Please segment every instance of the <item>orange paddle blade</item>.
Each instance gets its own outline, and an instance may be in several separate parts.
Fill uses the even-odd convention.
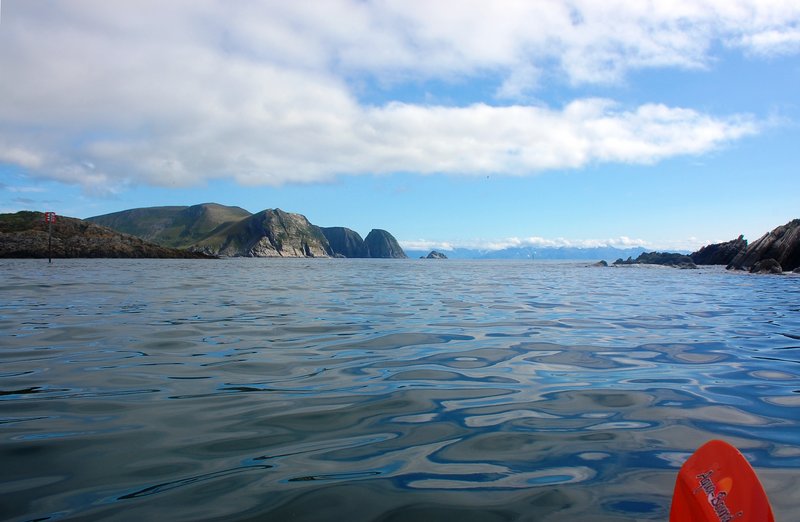
[[[744,457],[736,448],[721,440],[712,440],[699,448],[684,464],[679,471],[675,486],[670,514],[670,522],[775,522],[767,496],[753,469]]]

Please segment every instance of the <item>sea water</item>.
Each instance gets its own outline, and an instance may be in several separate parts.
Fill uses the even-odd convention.
[[[291,259],[161,260],[56,260],[0,260],[0,518],[7,520],[203,520],[348,521],[666,520],[677,469],[693,450],[709,439],[721,438],[737,446],[756,467],[779,520],[800,520],[800,277],[733,274],[718,268],[683,270],[654,267],[597,268],[581,263],[482,261]]]

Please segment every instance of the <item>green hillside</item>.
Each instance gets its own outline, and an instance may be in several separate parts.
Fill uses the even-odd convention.
[[[186,248],[251,215],[249,212],[239,207],[226,206],[214,203],[208,203],[190,206],[174,206],[138,208],[89,218],[86,220],[121,232],[137,236],[158,244],[175,248]]]

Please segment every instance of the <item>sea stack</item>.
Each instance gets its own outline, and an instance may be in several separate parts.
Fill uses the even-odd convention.
[[[373,258],[407,258],[407,256],[395,238],[387,231],[379,229],[373,229],[365,239],[365,244],[367,252],[367,256]]]

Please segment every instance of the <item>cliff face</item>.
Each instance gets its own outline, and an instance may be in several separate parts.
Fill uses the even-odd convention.
[[[774,259],[780,266],[783,271],[792,271],[800,267],[800,219],[796,219],[784,225],[776,228],[751,244],[746,250],[740,252],[731,262],[728,268],[733,269],[751,270],[760,262]]]
[[[700,265],[728,265],[742,252],[747,249],[747,242],[741,234],[737,239],[722,243],[708,245],[695,252],[690,255],[695,264]]]
[[[203,258],[210,257],[200,253],[169,248],[147,242],[140,238],[75,218],[59,216],[52,226],[52,258]],[[48,224],[44,223],[44,215],[40,212],[21,211],[14,214],[0,214],[0,257],[11,258],[48,258]]]
[[[324,235],[327,240],[334,255],[338,257],[353,258],[363,258],[368,257],[365,242],[358,233],[350,229],[343,227],[323,227],[321,229]]]
[[[193,248],[207,253],[228,256],[263,257],[330,257],[333,253],[321,229],[313,225],[303,215],[284,212],[279,209],[261,211],[260,212],[220,230],[215,234],[194,245]]]
[[[368,257],[377,258],[408,258],[395,238],[388,231],[377,229],[373,229],[365,239],[365,243]]]

